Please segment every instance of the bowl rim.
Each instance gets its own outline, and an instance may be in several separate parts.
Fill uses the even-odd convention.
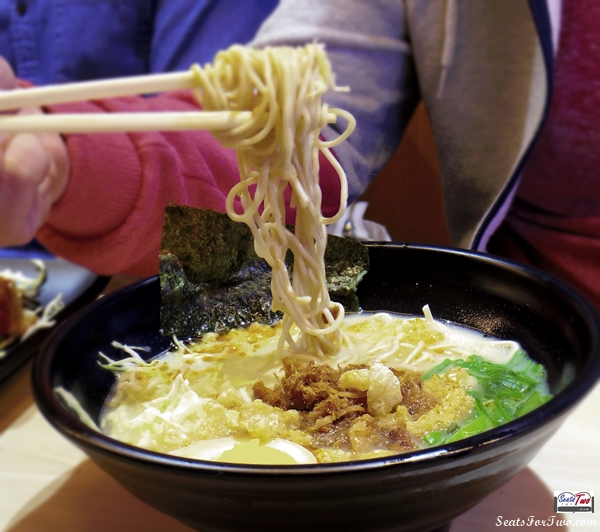
[[[35,401],[42,414],[55,429],[84,449],[92,448],[97,452],[166,468],[223,475],[261,475],[296,476],[355,473],[361,471],[373,471],[389,467],[432,466],[438,467],[441,459],[452,459],[477,452],[491,445],[507,445],[517,436],[524,436],[565,417],[591,390],[600,381],[600,315],[593,305],[580,293],[554,276],[537,268],[486,253],[449,247],[411,244],[395,242],[368,242],[367,247],[390,247],[465,256],[499,266],[518,270],[543,282],[569,299],[590,327],[590,352],[598,354],[586,360],[579,379],[568,384],[548,402],[532,411],[510,422],[477,435],[447,444],[390,456],[345,462],[289,465],[267,465],[226,463],[186,458],[148,450],[116,440],[88,426],[58,399],[51,386],[50,369],[58,345],[82,319],[111,303],[113,299],[123,297],[145,285],[158,282],[158,275],[151,276],[114,291],[87,305],[55,329],[46,340],[34,362],[32,374],[32,389]],[[528,423],[535,417],[536,421],[532,426]]]

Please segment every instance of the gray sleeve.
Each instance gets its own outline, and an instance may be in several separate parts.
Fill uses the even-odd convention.
[[[337,85],[350,87],[350,92],[327,92],[324,100],[332,107],[342,108],[352,113],[357,121],[357,128],[347,141],[334,149],[348,176],[350,200],[354,199],[366,188],[393,153],[419,99],[415,71],[406,29],[404,9],[402,0],[282,0],[272,16],[265,21],[251,45],[258,47],[284,45],[296,46],[316,41],[324,44],[331,62]],[[330,140],[340,133],[332,125],[323,135]]]

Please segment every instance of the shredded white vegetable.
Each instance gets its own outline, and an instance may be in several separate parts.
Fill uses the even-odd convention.
[[[55,388],[55,393],[64,401],[67,406],[75,412],[79,419],[91,428],[95,430],[99,431],[99,428],[72,393],[68,391],[62,387]]]

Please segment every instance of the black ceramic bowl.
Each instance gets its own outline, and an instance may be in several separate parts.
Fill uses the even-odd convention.
[[[483,254],[429,247],[375,244],[370,247],[371,268],[360,287],[360,303],[365,310],[385,310],[418,315],[428,303],[435,317],[474,327],[493,335],[519,341],[536,361],[545,364],[554,398],[540,408],[508,424],[475,437],[434,448],[386,458],[337,464],[293,466],[250,466],[205,462],[158,454],[123,444],[88,428],[59,401],[54,391],[59,385],[71,391],[95,421],[113,381],[112,375],[98,366],[98,353],[115,340],[131,345],[150,345],[156,355],[170,344],[158,334],[159,283],[155,277],[117,291],[92,304],[56,330],[37,359],[33,374],[34,392],[38,406],[52,425],[139,499],[199,530],[346,530],[432,530],[445,525],[488,495],[526,466],[600,377],[600,323],[594,310],[582,297],[549,275]]]

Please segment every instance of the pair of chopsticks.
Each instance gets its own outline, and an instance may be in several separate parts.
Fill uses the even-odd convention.
[[[94,133],[128,131],[223,130],[240,125],[251,118],[251,111],[236,112],[226,111],[222,112],[192,111],[170,112],[157,112],[60,114],[20,115],[0,115],[0,133],[10,134],[19,133]],[[78,82],[27,89],[0,92],[0,111],[16,110],[26,107],[40,107],[54,104],[75,102],[140,94],[149,94],[168,91],[190,89],[194,87],[194,75],[192,71],[127,77],[96,81]]]
[[[94,133],[148,131],[207,130],[213,131],[224,130],[241,125],[251,119],[252,115],[251,111],[186,111],[176,112],[163,111],[159,112],[60,114],[20,115],[0,115],[0,133],[6,134],[25,133]],[[106,80],[71,83],[19,90],[0,92],[0,111],[17,110],[26,107],[40,107],[55,104],[162,92],[194,88],[194,73],[190,71],[127,77]],[[336,122],[336,115],[329,113],[328,118],[329,123]]]

